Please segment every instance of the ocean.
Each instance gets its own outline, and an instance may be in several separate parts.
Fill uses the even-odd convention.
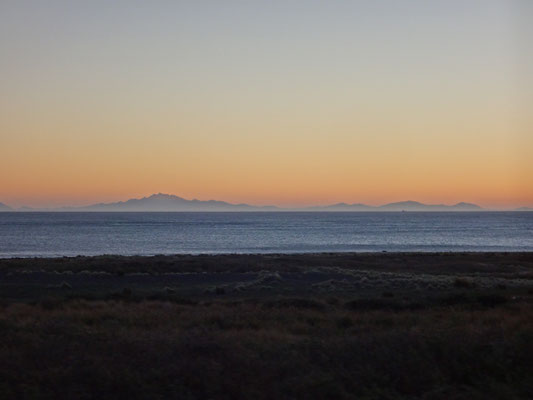
[[[248,253],[366,252],[418,252],[509,251],[533,251],[533,212],[366,212],[362,213],[322,212],[160,213],[117,213],[9,212],[0,214],[0,257],[45,257],[114,254],[124,255]]]

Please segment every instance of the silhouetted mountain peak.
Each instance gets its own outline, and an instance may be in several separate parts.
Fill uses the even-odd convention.
[[[82,207],[70,208],[70,210],[87,211],[129,211],[133,212],[138,211],[160,211],[175,212],[198,211],[249,211],[276,210],[276,207],[257,207],[244,204],[233,204],[221,201],[211,200],[204,201],[196,199],[188,200],[175,195],[161,193],[157,193],[147,197],[112,203],[103,203]]]
[[[161,193],[156,193],[158,194],[153,194],[150,196],[145,198],[150,199],[175,199],[184,200],[184,199],[178,196],[169,194]]]
[[[156,193],[158,194],[153,194],[149,196],[138,200],[162,201],[181,201],[186,200],[182,198],[174,195],[162,193]],[[137,199],[131,199],[132,200],[137,200]]]
[[[403,201],[391,203],[386,204],[385,206],[424,206],[425,204],[416,201],[408,200],[407,201]]]

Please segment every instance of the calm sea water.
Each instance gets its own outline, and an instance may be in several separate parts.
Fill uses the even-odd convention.
[[[381,251],[533,251],[533,213],[521,212],[447,213],[303,213],[280,212],[276,213],[0,213],[0,257],[64,256],[109,254],[138,255],[189,253],[275,253],[352,251],[356,252]]]

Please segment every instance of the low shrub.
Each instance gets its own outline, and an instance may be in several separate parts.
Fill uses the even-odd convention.
[[[453,285],[457,288],[466,288],[471,289],[469,288],[474,288],[478,285],[472,280],[468,278],[462,277],[456,277],[453,283]]]
[[[508,300],[505,296],[495,294],[492,294],[488,295],[481,295],[477,297],[478,302],[483,306],[486,307],[495,307],[502,304],[506,303]]]
[[[267,308],[291,308],[302,309],[321,310],[325,310],[325,304],[316,300],[312,299],[304,298],[286,298],[277,300],[267,301],[262,305]]]

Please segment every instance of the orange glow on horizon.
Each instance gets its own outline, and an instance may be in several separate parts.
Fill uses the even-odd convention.
[[[499,209],[533,205],[533,119],[530,112],[533,75],[527,49],[532,35],[528,2],[416,2],[399,7],[357,2],[299,4],[209,2],[209,13],[204,2],[179,2],[135,8],[118,3],[101,8],[97,3],[68,7],[18,2],[1,6],[0,22],[6,33],[0,36],[2,90],[0,97],[0,202],[13,206],[83,205],[124,200],[162,192],[184,197],[263,205],[298,206],[344,202],[377,205],[401,200],[451,204],[463,201]]]

